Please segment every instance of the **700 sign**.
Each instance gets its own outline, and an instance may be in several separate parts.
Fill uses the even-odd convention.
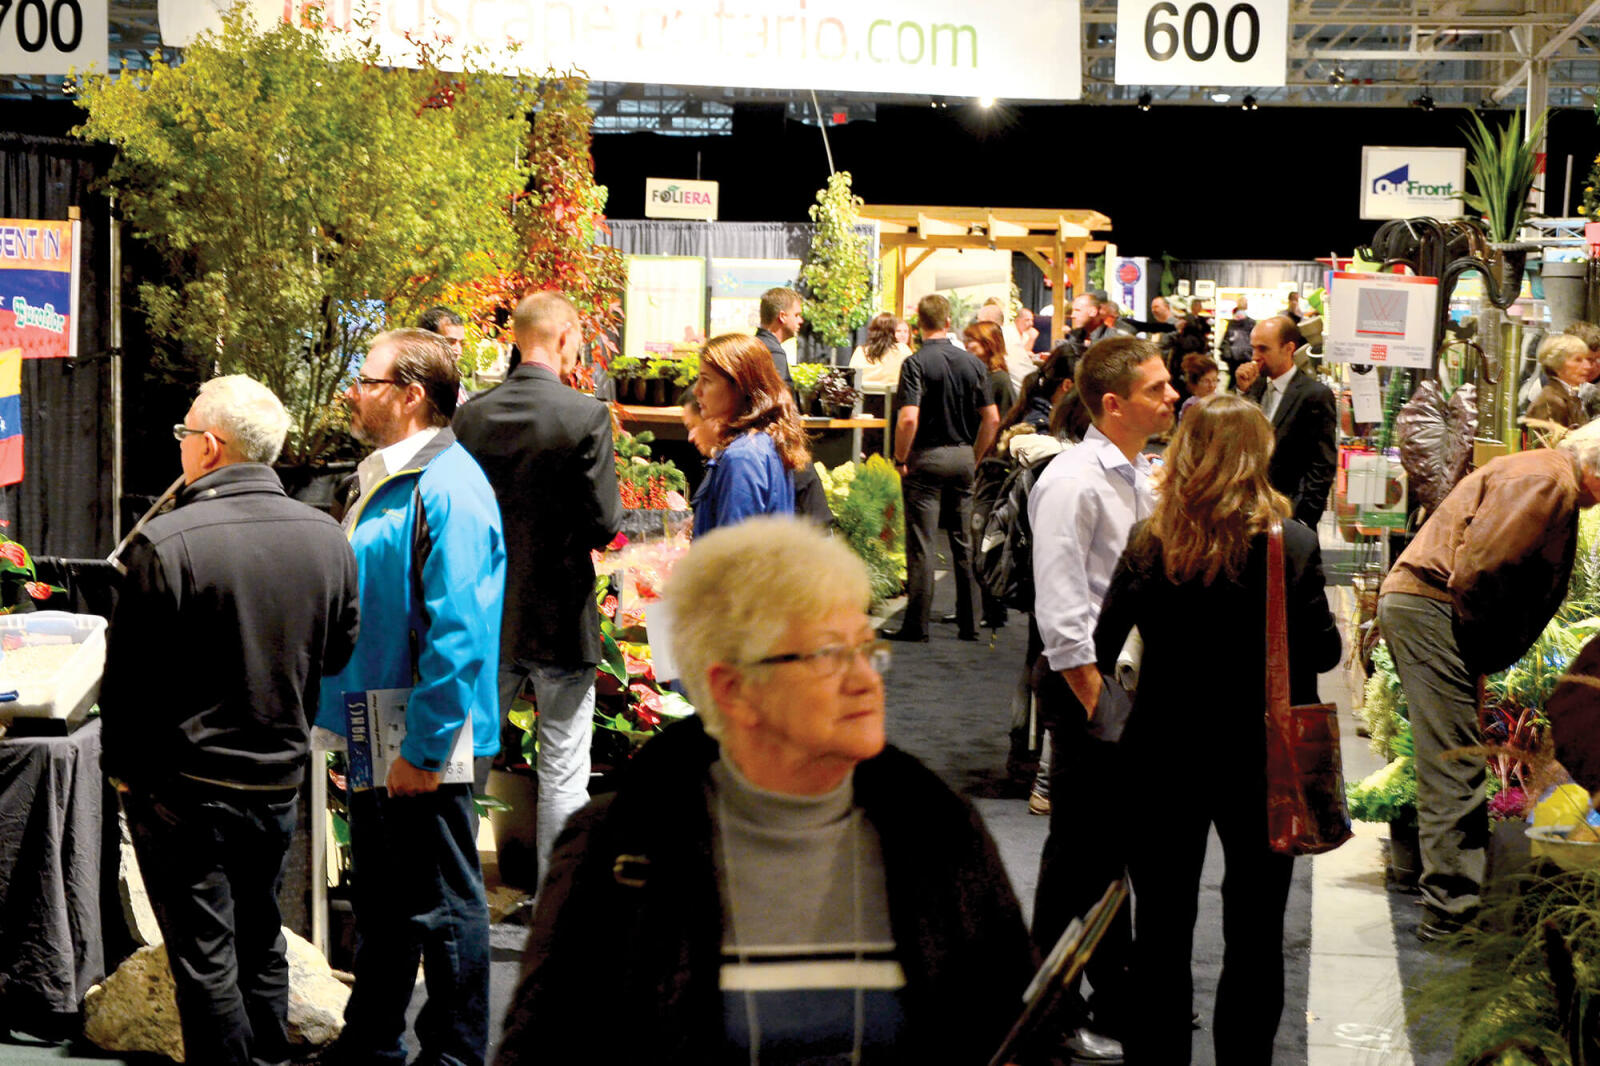
[[[82,70],[94,63],[105,69],[107,58],[107,0],[0,0],[0,74],[64,74],[74,67]]]
[[[1288,0],[1219,0],[1126,0],[1117,5],[1116,84],[1158,86],[1162,85],[1277,86],[1286,83],[1287,65]]]

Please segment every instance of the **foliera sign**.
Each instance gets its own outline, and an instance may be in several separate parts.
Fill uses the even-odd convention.
[[[646,218],[716,220],[718,208],[718,183],[709,181],[689,181],[674,179],[646,178],[645,212]]]
[[[1464,192],[1465,150],[1458,148],[1408,148],[1367,146],[1363,148],[1361,207],[1360,218],[1382,220],[1428,216],[1443,218],[1459,218],[1464,211],[1460,195]]]
[[[260,21],[299,17],[309,8],[337,27],[353,27],[363,13],[372,19],[370,32],[393,63],[409,62],[415,51],[405,37],[449,36],[449,54],[474,45],[509,54],[509,61],[524,70],[579,69],[593,81],[995,97],[1017,100],[1075,100],[1081,96],[1080,4],[1075,0],[996,0],[980,4],[960,0],[569,0],[246,0]],[[199,0],[158,0],[162,43],[179,48],[221,23],[217,5]]]

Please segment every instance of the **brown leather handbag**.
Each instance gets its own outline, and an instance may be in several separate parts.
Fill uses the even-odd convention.
[[[1285,573],[1281,522],[1274,520],[1268,532],[1267,584],[1266,727],[1268,844],[1272,851],[1290,856],[1318,854],[1334,849],[1353,835],[1347,804],[1339,740],[1337,707],[1333,704],[1290,706]]]

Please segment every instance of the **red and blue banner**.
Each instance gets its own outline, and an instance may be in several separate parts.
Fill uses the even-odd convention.
[[[20,395],[21,369],[23,354],[19,347],[0,352],[0,486],[15,484],[23,480],[23,442]]]
[[[77,222],[0,218],[0,353],[20,348],[22,359],[76,357],[76,311],[79,288]],[[0,391],[0,403],[8,395],[15,398],[15,389],[9,394]]]

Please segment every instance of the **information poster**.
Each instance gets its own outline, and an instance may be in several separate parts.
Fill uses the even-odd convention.
[[[1324,357],[1330,361],[1421,368],[1430,368],[1434,359],[1434,333],[1438,296],[1437,278],[1384,274],[1338,272],[1333,275]]]
[[[796,288],[802,261],[795,259],[712,258],[711,263],[709,337],[729,333],[753,333],[759,326],[759,303],[761,294],[774,287]]]
[[[20,347],[24,359],[76,357],[76,311],[79,288],[78,222],[0,219],[0,351]]]
[[[670,355],[676,346],[702,344],[705,338],[706,290],[705,259],[698,257],[627,255],[627,285],[624,296],[623,355],[644,359]]]

